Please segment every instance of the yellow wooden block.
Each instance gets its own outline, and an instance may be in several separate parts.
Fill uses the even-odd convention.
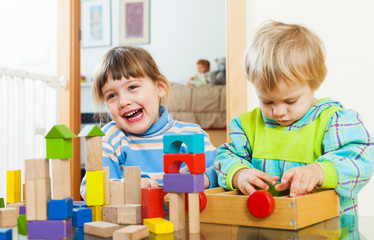
[[[21,202],[21,170],[16,170],[12,171],[7,171],[7,203],[12,203]]]
[[[105,171],[103,170],[99,170],[101,171],[87,171],[86,180],[86,187],[87,185],[86,194],[86,202],[87,206],[100,206],[105,204],[106,202],[106,188],[105,175]]]
[[[173,223],[169,221],[162,218],[148,218],[143,220],[143,224],[148,226],[149,227],[149,231],[156,234],[161,234],[170,233],[174,232],[174,227]]]
[[[102,210],[103,206],[88,206],[91,210],[92,208],[92,219],[93,223],[95,221],[102,221]]]

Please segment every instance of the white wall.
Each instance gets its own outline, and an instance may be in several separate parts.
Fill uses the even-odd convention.
[[[226,43],[225,0],[150,0],[150,43],[138,45],[149,51],[154,58],[159,67],[161,72],[166,76],[169,81],[174,82],[186,83],[189,78],[194,75],[197,71],[196,63],[198,59],[203,58],[208,59],[211,64],[211,70],[216,70],[216,65],[213,59],[226,56]],[[81,51],[81,73],[91,78],[98,62],[105,53],[111,48],[119,45],[119,0],[112,0],[112,46],[96,48],[83,48]],[[86,88],[82,90],[82,112],[94,111],[95,109],[91,101],[90,89]]]
[[[0,44],[0,67],[12,68],[29,71],[33,73],[53,75],[57,75],[57,0],[11,0],[13,1],[0,0],[0,26],[1,31]],[[24,164],[14,160],[6,161],[3,151],[0,155],[0,197],[6,197],[6,170],[22,169],[22,181],[24,181]],[[34,149],[34,157],[45,157],[44,145],[38,149]],[[47,105],[52,107],[56,107],[56,93],[51,98]],[[32,117],[29,115],[24,118],[32,125],[35,123]],[[43,142],[45,137],[38,135],[34,139],[39,142]],[[57,115],[49,114],[50,120],[57,121]],[[22,153],[25,158],[31,158],[27,153]],[[14,103],[9,106],[14,108]],[[0,122],[1,126],[5,125]]]
[[[301,24],[312,30],[319,35],[326,47],[326,61],[328,72],[326,80],[316,94],[317,98],[329,97],[342,102],[345,107],[357,110],[361,115],[367,128],[372,135],[374,134],[374,110],[373,106],[374,72],[374,2],[369,0],[360,0],[356,1],[346,0],[332,0],[328,1],[320,0],[311,1],[307,0],[247,0],[247,33],[249,42],[255,30],[256,26],[265,20],[271,19],[284,22]],[[359,215],[374,216],[374,208],[372,202],[374,195],[374,179],[359,193]],[[248,97],[248,103],[251,108],[258,105],[254,96],[252,86],[249,85],[249,92],[253,94]]]

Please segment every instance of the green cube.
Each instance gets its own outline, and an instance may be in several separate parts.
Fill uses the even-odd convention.
[[[5,198],[0,198],[0,208],[5,208],[4,199]]]
[[[18,234],[20,234],[26,236],[28,233],[27,229],[27,225],[26,214],[22,214],[18,216],[17,221]]]

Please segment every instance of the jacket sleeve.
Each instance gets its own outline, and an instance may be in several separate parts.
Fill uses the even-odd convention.
[[[317,163],[321,166],[324,172],[324,182],[322,186],[333,187],[339,195],[349,198],[356,198],[358,193],[368,182],[373,172],[374,166],[374,143],[372,138],[362,122],[358,113],[352,110],[342,109],[335,113],[330,120],[329,126],[326,130],[325,135],[323,140],[324,154],[317,159]],[[335,173],[335,179],[331,178]],[[329,183],[325,182],[330,178]]]
[[[208,134],[202,130],[201,130],[204,135],[205,151],[206,171],[205,173],[209,179],[210,183],[209,189],[210,188],[218,187],[217,175],[215,170],[214,167],[214,161],[217,155],[217,150],[213,145],[210,140]]]
[[[218,181],[219,185],[227,189],[233,190],[232,181],[234,174],[239,170],[245,168],[253,168],[251,161],[252,152],[247,138],[242,128],[241,123],[239,117],[235,117],[230,123],[229,128],[229,134],[231,141],[230,143],[226,143],[222,145],[218,148],[217,155],[214,165],[217,170],[218,177]]]

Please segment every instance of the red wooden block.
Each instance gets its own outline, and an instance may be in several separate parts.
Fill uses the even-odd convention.
[[[184,162],[188,166],[190,174],[197,174],[204,173],[206,168],[205,159],[205,153],[198,153],[194,154],[188,153],[179,153],[175,154],[164,154],[164,172],[167,173],[178,173],[180,169],[181,164]]]
[[[142,218],[142,222],[144,218],[158,218],[156,217],[164,218],[164,195],[163,188],[157,187],[149,187],[147,188],[141,188],[141,204],[142,208],[141,210]]]
[[[273,211],[275,206],[275,202],[273,197],[269,192],[262,190],[258,190],[249,195],[247,202],[247,207],[250,213],[254,216],[258,218],[264,218],[271,215]]]
[[[204,192],[199,192],[199,209],[200,213],[204,211],[207,205],[207,198]],[[188,195],[186,192],[185,197],[185,210],[188,211]]]

